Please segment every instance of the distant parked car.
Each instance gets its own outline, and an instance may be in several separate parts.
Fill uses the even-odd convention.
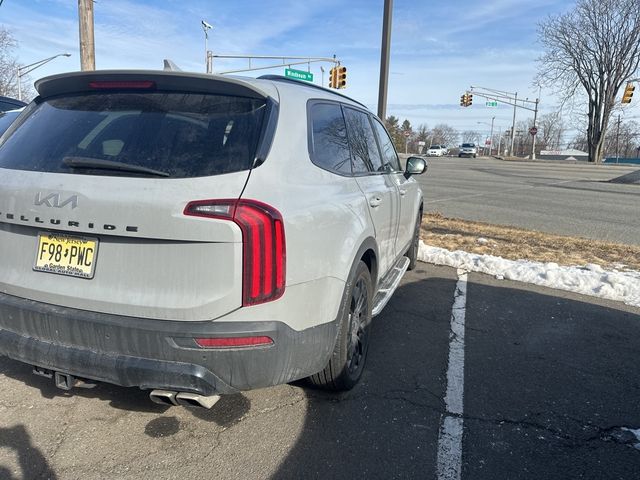
[[[0,136],[5,132],[22,111],[22,108],[15,110],[11,110],[4,112],[0,112]]]
[[[476,158],[477,156],[477,148],[475,144],[473,143],[463,143],[460,148],[460,150],[458,156],[460,157],[464,157],[466,156]]]
[[[431,145],[433,146],[429,147],[426,153],[427,156],[442,156],[444,155],[444,151],[442,146],[438,145]]]
[[[19,100],[4,96],[0,96],[0,112],[12,110],[19,109],[27,105],[26,103]]]

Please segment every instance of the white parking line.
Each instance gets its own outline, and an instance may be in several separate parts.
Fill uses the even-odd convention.
[[[467,278],[467,274],[464,270],[458,269],[458,279],[454,295],[454,300],[452,308],[448,366],[447,375],[447,388],[445,398],[446,413],[443,418],[438,439],[437,468],[437,479],[442,480],[459,480],[461,476],[462,452],[463,420],[464,370],[464,350]]]

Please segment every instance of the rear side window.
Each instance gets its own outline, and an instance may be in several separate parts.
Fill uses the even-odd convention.
[[[138,176],[158,174],[174,178],[209,176],[250,169],[254,159],[265,115],[266,103],[262,100],[231,96],[188,93],[159,92],[137,93],[93,93],[52,98],[40,104],[35,110],[0,146],[0,167],[5,168],[46,172]]]
[[[357,173],[380,172],[385,171],[383,165],[368,114],[360,111],[349,108],[344,109],[349,141],[353,158],[353,172]]]
[[[374,128],[375,129],[380,143],[380,147],[382,155],[384,169],[387,171],[400,171],[401,169],[397,154],[392,142],[386,130],[380,122],[372,116]]]
[[[351,162],[349,144],[347,137],[345,123],[340,104],[322,103],[315,103],[310,106],[310,127],[311,132],[310,145],[310,155],[314,164],[326,170],[344,175],[351,175]]]

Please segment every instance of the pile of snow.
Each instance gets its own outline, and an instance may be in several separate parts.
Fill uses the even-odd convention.
[[[589,264],[583,267],[568,266],[561,266],[554,262],[545,263],[522,260],[510,260],[495,256],[470,253],[462,251],[451,251],[441,248],[426,245],[421,240],[418,256],[420,261],[488,274],[500,279],[504,279],[529,283],[552,288],[624,302],[629,305],[640,307],[640,272],[632,271],[605,271],[599,265]]]

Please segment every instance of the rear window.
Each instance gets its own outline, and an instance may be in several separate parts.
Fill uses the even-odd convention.
[[[463,143],[462,146],[462,148],[474,148],[475,146],[474,144],[470,143]]]
[[[249,169],[254,159],[264,119],[266,104],[264,100],[221,95],[185,93],[117,93],[113,92],[64,96],[44,101],[0,146],[0,168],[47,172],[103,175],[193,177],[216,175]]]

